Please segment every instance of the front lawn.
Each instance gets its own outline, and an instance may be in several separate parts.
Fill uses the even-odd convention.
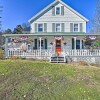
[[[55,64],[47,62],[41,62],[26,60],[1,60],[0,63],[0,100],[100,100],[100,67],[89,66],[85,66],[66,64]]]

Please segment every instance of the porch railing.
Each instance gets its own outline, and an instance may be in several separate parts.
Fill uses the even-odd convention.
[[[54,53],[55,55],[55,51],[47,50],[41,50],[41,53],[40,50],[32,50],[28,51],[16,50],[8,50],[8,57],[16,56],[17,57],[33,58],[41,58],[39,57],[44,58],[48,58],[52,56]],[[100,56],[100,50],[91,50],[93,51],[89,50],[65,50],[61,52],[63,53],[62,54],[65,56]]]
[[[99,49],[95,50],[97,49],[93,50],[86,50],[88,49],[84,50],[85,49],[81,50],[66,50],[62,51],[64,52],[66,56],[100,56],[100,50]]]
[[[18,57],[31,58],[40,58],[38,57],[46,58],[50,57],[54,52],[49,50],[41,50],[41,53],[40,50],[32,50],[28,51],[16,50],[8,50],[8,57],[14,57],[12,56]]]

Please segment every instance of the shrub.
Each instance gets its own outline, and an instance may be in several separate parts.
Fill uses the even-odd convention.
[[[95,41],[94,44],[94,46],[99,47],[100,47],[100,41]]]

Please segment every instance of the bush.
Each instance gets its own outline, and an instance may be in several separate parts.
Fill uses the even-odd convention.
[[[100,41],[95,41],[94,44],[94,46],[99,47],[100,47]]]
[[[2,50],[0,50],[0,59],[4,59],[4,51]]]

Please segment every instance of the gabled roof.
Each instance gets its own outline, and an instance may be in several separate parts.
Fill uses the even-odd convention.
[[[90,21],[82,15],[80,14],[72,8],[63,2],[64,1],[58,0],[56,0],[50,4],[38,13],[30,19],[27,21],[30,22],[36,19],[39,15],[43,14],[46,10],[53,6],[57,3],[61,3],[63,5],[67,8],[74,13],[87,22]]]

